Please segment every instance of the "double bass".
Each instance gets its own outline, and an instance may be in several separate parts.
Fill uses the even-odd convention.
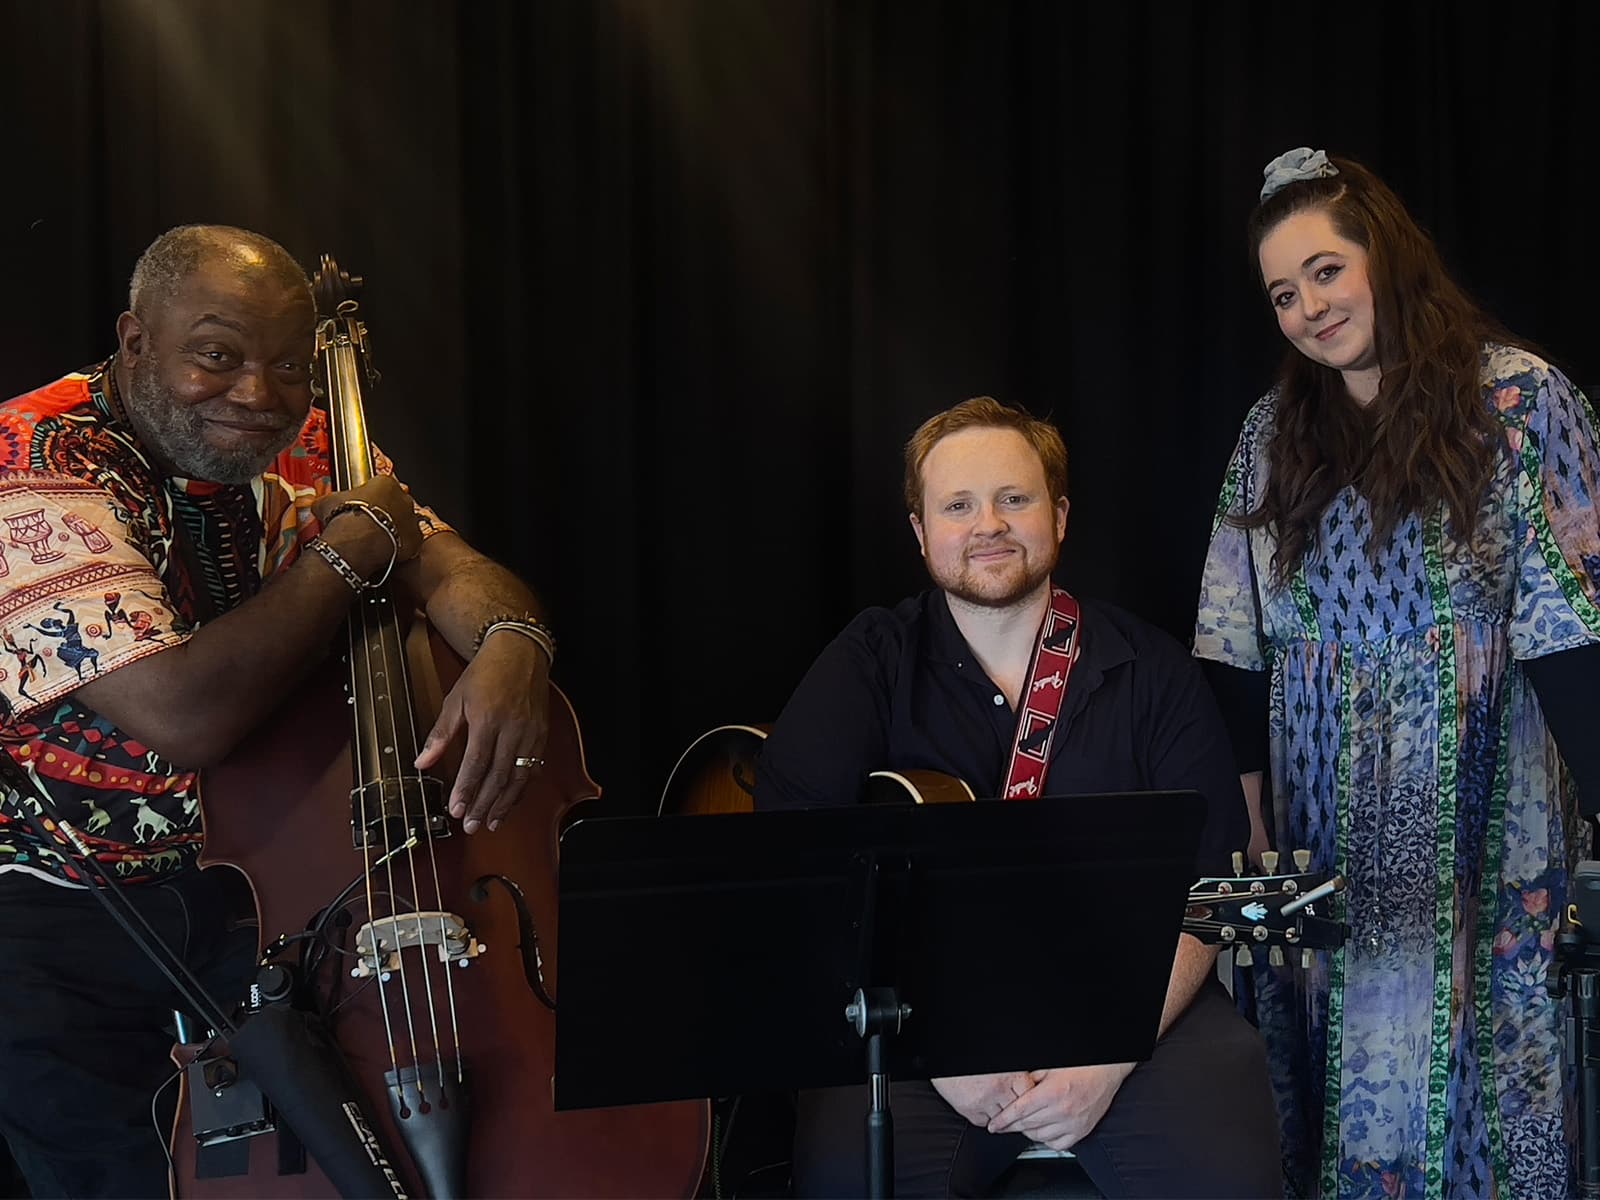
[[[551,685],[546,759],[498,830],[465,836],[446,812],[447,783],[411,767],[442,698],[465,666],[443,639],[386,587],[362,593],[350,614],[344,667],[300,690],[251,742],[202,778],[206,870],[239,870],[250,883],[261,933],[261,965],[250,1001],[288,1004],[333,1038],[362,1113],[349,1106],[352,1123],[367,1126],[398,1196],[691,1196],[702,1176],[708,1139],[709,1104],[694,1102],[556,1112],[553,1105],[558,837],[571,807],[599,793],[585,766],[581,734],[567,699]],[[374,470],[362,399],[374,378],[353,279],[325,255],[317,276],[317,392],[328,408],[334,489],[358,487]],[[328,1196],[336,1190],[317,1162],[262,1137],[249,1138],[246,1174],[214,1175],[198,1154],[193,1083],[218,1079],[216,1057],[187,1069],[172,1140],[176,1192],[183,1197]]]

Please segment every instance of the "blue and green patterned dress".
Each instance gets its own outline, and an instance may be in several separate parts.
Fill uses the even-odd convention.
[[[1369,558],[1370,510],[1349,488],[1324,513],[1321,546],[1283,589],[1270,583],[1273,537],[1226,521],[1256,507],[1268,475],[1275,394],[1253,407],[1227,473],[1199,596],[1195,654],[1240,668],[1270,671],[1271,769],[1279,847],[1309,848],[1314,866],[1345,873],[1351,942],[1309,969],[1257,967],[1256,999],[1277,1091],[1289,1184],[1304,1195],[1557,1197],[1570,1194],[1559,1005],[1554,996],[1553,936],[1582,832],[1567,779],[1520,661],[1600,641],[1600,459],[1593,410],[1561,372],[1521,350],[1491,345],[1483,356],[1484,397],[1502,422],[1505,448],[1470,542],[1458,541],[1439,511],[1412,516]]]

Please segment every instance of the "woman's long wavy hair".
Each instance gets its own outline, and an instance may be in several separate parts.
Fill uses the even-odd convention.
[[[1364,408],[1350,397],[1338,370],[1313,361],[1291,346],[1280,369],[1276,428],[1269,445],[1271,468],[1261,504],[1236,522],[1246,528],[1270,527],[1277,543],[1271,569],[1275,585],[1282,586],[1320,542],[1320,516],[1342,488],[1352,485],[1369,501],[1374,525],[1369,547],[1375,553],[1409,514],[1445,502],[1456,537],[1470,538],[1495,465],[1499,427],[1480,390],[1481,353],[1484,342],[1514,340],[1448,276],[1435,246],[1388,187],[1358,162],[1334,157],[1337,175],[1290,183],[1257,206],[1247,224],[1251,265],[1260,277],[1259,252],[1263,240],[1290,214],[1325,209],[1341,236],[1364,247],[1373,299],[1377,357],[1382,371],[1378,396]]]

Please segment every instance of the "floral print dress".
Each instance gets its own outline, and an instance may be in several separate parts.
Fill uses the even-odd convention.
[[[1502,423],[1505,447],[1470,541],[1458,540],[1440,510],[1411,516],[1370,555],[1371,516],[1365,498],[1346,488],[1324,513],[1320,544],[1284,588],[1271,584],[1271,532],[1243,530],[1228,520],[1254,510],[1264,492],[1277,397],[1271,393],[1252,409],[1226,475],[1202,582],[1194,653],[1234,667],[1270,671],[1270,750],[1277,846],[1309,849],[1314,867],[1344,873],[1350,942],[1312,965],[1254,968],[1256,1010],[1269,1050],[1284,1139],[1286,1179],[1301,1195],[1556,1197],[1570,1194],[1554,931],[1583,834],[1572,790],[1520,661],[1600,641],[1600,452],[1590,405],[1560,372],[1523,350],[1489,345],[1483,357],[1484,396]]]

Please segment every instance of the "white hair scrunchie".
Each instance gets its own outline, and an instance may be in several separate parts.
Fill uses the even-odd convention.
[[[1282,153],[1263,168],[1264,181],[1260,193],[1260,201],[1265,201],[1290,183],[1337,175],[1339,170],[1328,160],[1325,151],[1301,147]]]

